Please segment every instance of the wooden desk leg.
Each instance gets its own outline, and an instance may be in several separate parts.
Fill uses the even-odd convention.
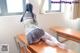
[[[66,39],[62,41],[60,41],[59,36],[61,35],[57,34],[56,39],[61,43],[63,43],[69,40]]]

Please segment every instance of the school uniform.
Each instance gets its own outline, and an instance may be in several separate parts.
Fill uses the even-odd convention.
[[[39,25],[34,24],[32,19],[31,18],[32,16],[31,15],[27,14],[26,14],[26,17],[23,18],[23,22],[22,23],[24,24],[25,30],[25,34],[26,40],[27,40],[29,44],[31,44],[35,42],[34,40],[38,40],[37,39],[34,33],[33,34],[34,30],[39,29],[41,29],[37,26]],[[41,40],[45,41],[45,43],[52,46],[57,44],[58,43],[59,43],[56,38],[49,34],[50,33],[45,32],[45,34],[39,39],[43,39]],[[29,15],[28,17],[27,15]]]

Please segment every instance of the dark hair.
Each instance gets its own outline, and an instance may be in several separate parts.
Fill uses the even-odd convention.
[[[33,13],[32,9],[33,11],[33,5],[30,3],[29,2],[26,6],[26,11],[28,11],[32,13]]]
[[[26,8],[25,12],[26,14],[26,11],[30,12],[34,23],[36,23],[36,21],[33,11],[33,5],[31,3],[27,3],[29,4],[26,4]],[[22,23],[24,15],[24,13],[21,20]]]

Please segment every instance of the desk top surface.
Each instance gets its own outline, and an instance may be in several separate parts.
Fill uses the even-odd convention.
[[[35,51],[37,52],[35,53],[73,53],[71,50],[67,51],[59,48],[57,47],[51,47],[42,42],[41,43],[33,45],[30,45],[31,48]]]
[[[52,31],[56,31],[58,33],[66,34],[66,35],[76,38],[80,40],[80,32],[73,29],[68,28],[56,27],[51,27],[50,30]]]
[[[37,53],[74,53],[72,51],[66,52],[66,51],[56,47],[51,47],[42,42],[38,43],[40,44],[36,44],[30,45],[30,49],[31,48]],[[25,40],[25,36],[21,34],[20,36],[19,34],[19,39],[24,42],[27,42]]]

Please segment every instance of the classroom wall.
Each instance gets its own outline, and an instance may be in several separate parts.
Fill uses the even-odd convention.
[[[38,1],[32,0],[29,1],[33,4],[34,8],[34,13],[36,13],[38,22],[40,26],[41,26],[46,29],[47,29],[52,26],[60,26],[67,27],[71,28],[78,29],[78,23],[77,25],[78,21],[77,19],[72,19],[71,15],[72,16],[74,15],[70,13],[73,13],[71,9],[69,8],[71,8],[70,4],[66,4],[66,9],[65,7],[66,11],[65,9],[63,13],[57,12],[58,13],[53,12],[55,13],[42,14],[39,12],[39,8]],[[36,4],[37,4],[37,5],[36,6]],[[47,25],[47,26],[46,27],[46,25]]]
[[[24,25],[19,22],[21,17],[21,15],[15,15],[11,16],[0,16],[0,44],[9,44],[9,53],[18,53],[18,48],[17,50],[16,44],[14,38],[17,34],[24,33]],[[31,0],[31,4],[32,2],[34,6],[34,12],[37,16],[37,20],[40,27],[41,27],[45,30],[48,30],[49,27],[54,26],[59,26],[70,27],[77,28],[77,21],[68,19],[65,19],[63,14],[59,13],[47,14],[39,14],[38,11],[38,6],[35,4],[37,4],[36,0]],[[73,25],[73,23],[74,23],[74,24]]]
[[[24,32],[24,27],[21,23],[20,25],[20,20],[18,19],[22,16],[1,16],[0,19],[0,44],[8,44],[9,46],[9,53],[18,53],[18,52],[14,38],[16,35]]]

